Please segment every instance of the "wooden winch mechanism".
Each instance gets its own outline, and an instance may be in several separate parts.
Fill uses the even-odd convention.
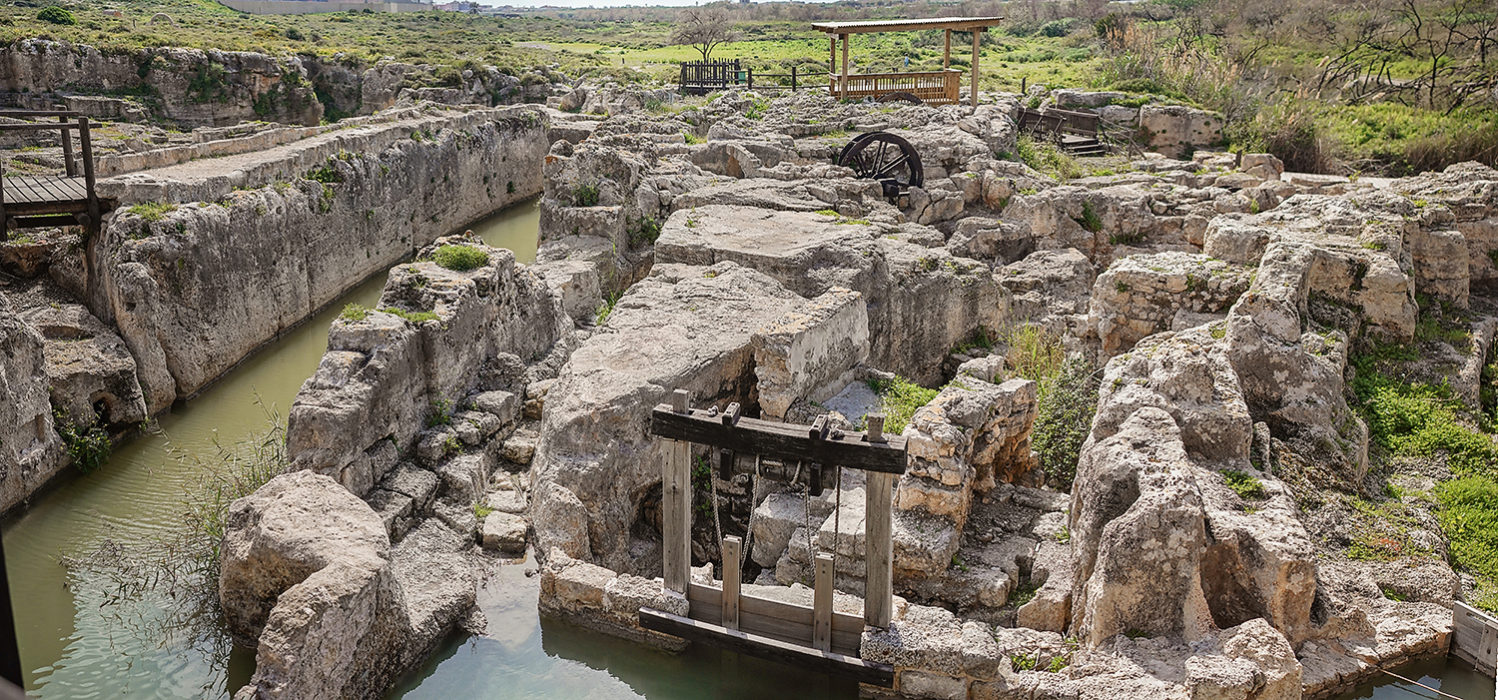
[[[883,416],[869,415],[867,432],[830,430],[825,416],[809,426],[740,418],[736,402],[723,411],[692,409],[687,392],[677,390],[670,403],[653,408],[650,432],[668,441],[667,457],[663,465],[663,586],[686,597],[690,606],[686,617],[647,607],[640,608],[639,619],[643,628],[760,657],[887,687],[893,684],[893,668],[858,658],[864,625],[887,628],[892,615],[892,496],[895,478],[906,469],[905,439],[882,434]],[[833,611],[834,554],[815,554],[813,603],[810,607],[741,593],[740,578],[743,543],[739,537],[721,537],[723,580],[714,586],[690,581],[692,502],[691,465],[693,443],[711,447],[718,460],[719,478],[727,479],[738,473],[756,473],[758,477],[805,484],[808,497],[819,494],[824,482],[839,473],[841,468],[862,469],[867,474],[865,528],[866,583],[863,617]],[[815,532],[808,524],[809,546],[814,553]]]

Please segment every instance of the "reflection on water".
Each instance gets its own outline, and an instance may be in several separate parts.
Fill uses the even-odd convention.
[[[1484,700],[1498,697],[1495,693],[1495,681],[1480,674],[1460,661],[1444,658],[1433,658],[1419,661],[1394,669],[1393,672],[1413,681],[1465,700]],[[1359,685],[1352,691],[1340,696],[1338,700],[1413,700],[1417,698],[1440,698],[1441,696],[1418,686],[1381,674],[1380,678]]]
[[[346,303],[376,304],[385,275],[377,275],[262,350],[195,398],[158,417],[161,433],[138,436],[117,448],[107,464],[91,475],[66,475],[60,485],[45,492],[26,511],[3,526],[4,547],[27,690],[40,698],[155,697],[169,698],[219,696],[247,681],[254,659],[248,650],[232,651],[226,635],[214,628],[164,633],[178,611],[164,595],[144,595],[139,603],[105,605],[113,588],[102,580],[70,579],[60,560],[95,550],[104,540],[139,544],[178,526],[185,496],[196,484],[195,470],[167,453],[169,441],[178,451],[207,456],[215,453],[215,441],[229,446],[269,427],[258,400],[284,417],[303,381],[313,373],[324,351],[330,323]],[[521,263],[534,260],[539,215],[535,200],[508,209],[472,227],[488,244],[514,249]]]
[[[817,700],[856,698],[857,684],[696,644],[680,655],[666,653],[539,616],[536,605],[540,576],[528,577],[523,572],[534,563],[503,565],[479,591],[478,603],[488,619],[484,635],[451,640],[390,695],[408,700],[474,697],[508,700],[572,698],[640,698],[701,699],[774,698]]]

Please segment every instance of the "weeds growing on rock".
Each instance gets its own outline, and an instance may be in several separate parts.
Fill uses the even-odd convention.
[[[366,319],[371,310],[370,308],[360,304],[354,303],[350,303],[345,306],[340,314],[340,318],[349,321],[358,322]]]
[[[603,302],[597,310],[595,322],[596,325],[603,325],[611,314],[621,296],[619,292],[613,292],[604,297]]]
[[[436,250],[433,256],[434,261],[440,266],[446,269],[462,272],[473,270],[488,264],[490,258],[487,252],[473,246],[461,245],[443,245]]]
[[[1268,497],[1262,481],[1256,477],[1243,471],[1233,470],[1224,470],[1222,475],[1228,487],[1244,500],[1261,500]]]
[[[1083,172],[1076,160],[1053,144],[1036,140],[1029,136],[1021,136],[1016,142],[1016,157],[1036,171],[1059,180],[1068,180],[1082,176]]]
[[[871,380],[868,388],[881,397],[883,410],[885,417],[884,432],[897,435],[902,433],[917,410],[935,398],[940,390],[923,387],[898,376],[891,380]]]
[[[452,420],[454,404],[449,400],[440,398],[430,402],[431,412],[428,416],[426,422],[426,427],[431,428],[439,426],[450,425]]]
[[[1102,220],[1096,212],[1091,202],[1083,200],[1081,217],[1076,220],[1083,229],[1089,232],[1094,233],[1100,232],[1103,227]]]
[[[425,322],[438,320],[438,315],[433,311],[409,311],[399,307],[381,307],[379,311],[397,316],[408,322],[415,324],[420,324]]]
[[[131,206],[127,211],[149,222],[158,222],[164,219],[166,215],[177,210],[177,204],[169,202],[146,202]]]
[[[629,241],[631,248],[641,248],[647,245],[653,245],[660,235],[662,228],[661,224],[655,217],[645,217],[637,221],[630,233]]]

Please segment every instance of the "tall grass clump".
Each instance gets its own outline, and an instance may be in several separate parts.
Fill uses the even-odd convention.
[[[1021,135],[1016,142],[1016,157],[1034,170],[1059,180],[1068,180],[1082,176],[1083,172],[1075,159],[1054,144],[1037,140],[1027,135]]]
[[[1062,490],[1069,489],[1073,481],[1081,449],[1089,434],[1098,399],[1099,382],[1098,371],[1090,362],[1080,358],[1066,360],[1054,373],[1040,377],[1037,395],[1037,413],[1031,439],[1031,444],[1048,484]]]
[[[286,471],[289,463],[285,450],[285,425],[280,416],[263,407],[267,428],[228,446],[215,440],[210,450],[195,454],[169,442],[166,453],[183,464],[195,477],[184,487],[178,523],[146,542],[128,543],[108,538],[94,550],[63,558],[72,589],[100,599],[99,606],[114,623],[164,638],[182,636],[197,641],[218,641],[221,619],[216,586],[230,506],[235,500],[251,494],[275,476]]]
[[[869,382],[870,389],[881,398],[881,407],[885,417],[884,428],[885,433],[898,435],[903,432],[918,409],[936,398],[940,390],[920,386],[904,378],[897,376],[890,380],[873,380]]]

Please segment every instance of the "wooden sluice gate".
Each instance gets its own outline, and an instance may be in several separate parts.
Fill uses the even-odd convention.
[[[688,394],[678,389],[669,405],[655,406],[651,418],[651,434],[670,441],[663,469],[663,587],[686,597],[690,611],[685,617],[647,607],[639,609],[641,627],[692,641],[716,645],[743,653],[887,687],[893,685],[893,668],[861,660],[859,647],[865,626],[888,628],[892,613],[892,498],[895,479],[907,468],[904,438],[882,434],[883,417],[869,415],[867,432],[831,430],[825,416],[809,426],[740,418],[738,403],[722,411],[690,408]],[[820,493],[825,486],[840,487],[837,477],[842,467],[866,471],[865,535],[866,583],[862,617],[833,610],[835,554],[814,554],[813,605],[807,606],[741,592],[742,539],[731,536],[722,538],[723,581],[710,584],[691,582],[692,444],[710,446],[717,458],[719,478],[727,479],[744,472],[805,487],[807,499]],[[808,527],[808,549],[815,553],[815,532]]]

